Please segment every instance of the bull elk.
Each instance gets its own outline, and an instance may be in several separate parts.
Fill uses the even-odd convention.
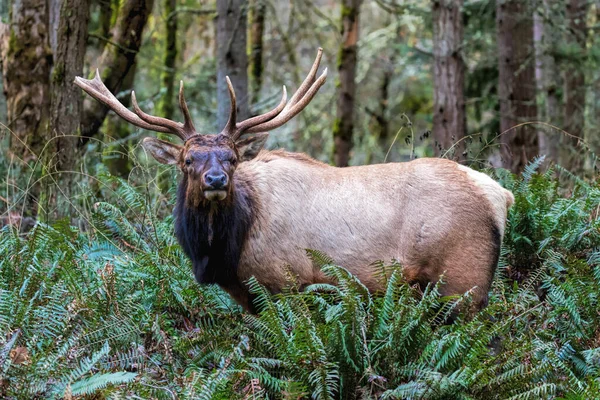
[[[507,212],[514,199],[512,194],[486,175],[446,159],[420,159],[409,162],[338,168],[318,161],[306,155],[279,150],[269,151],[262,149],[269,131],[282,126],[307,106],[325,81],[327,70],[316,78],[322,52],[320,48],[309,74],[288,102],[284,85],[282,100],[272,111],[240,122],[236,121],[236,98],[230,79],[226,78],[231,101],[229,120],[220,134],[206,135],[196,131],[185,101],[182,81],[179,93],[179,104],[185,120],[181,123],[146,114],[139,108],[134,91],[131,95],[134,112],[127,109],[108,90],[97,73],[93,81],[76,77],[75,83],[90,95],[107,106],[131,124],[152,131],[174,134],[185,143],[179,145],[149,137],[143,139],[143,146],[159,163],[177,165],[183,175],[179,184],[175,211],[175,235],[191,262],[198,283],[217,283],[246,309],[253,310],[252,300],[245,282],[253,276],[275,294],[286,284],[288,271],[295,274],[300,285],[327,282],[328,278],[312,264],[304,249],[314,249],[326,253],[356,276],[372,291],[382,289],[371,264],[377,260],[401,262],[407,281],[422,284],[437,281],[442,273],[446,282],[441,287],[442,294],[461,294],[474,288],[473,303],[478,308],[487,304],[487,295],[498,260]]]

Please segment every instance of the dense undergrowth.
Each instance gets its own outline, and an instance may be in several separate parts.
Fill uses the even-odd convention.
[[[600,397],[600,223],[598,219],[600,187],[570,177],[576,186],[567,194],[559,193],[556,172],[564,178],[567,171],[536,173],[540,159],[517,178],[503,171],[494,171],[495,177],[515,193],[516,203],[511,210],[500,264],[493,284],[489,306],[472,320],[460,315],[453,325],[442,324],[446,315],[456,310],[456,303],[469,302],[468,294],[458,299],[439,299],[436,287],[429,287],[423,295],[403,282],[401,266],[378,265],[388,290],[373,296],[358,281],[319,252],[309,252],[317,264],[341,283],[336,287],[318,284],[299,294],[292,284],[284,294],[272,298],[257,282],[250,282],[263,312],[257,316],[245,314],[217,287],[196,285],[188,262],[173,237],[172,218],[156,218],[156,206],[144,193],[115,178],[102,177],[121,201],[108,200],[94,205],[86,232],[64,223],[36,225],[27,235],[19,235],[8,226],[0,232],[0,398],[93,398],[169,399],[302,398],[330,399],[378,398],[387,399],[588,399]]]

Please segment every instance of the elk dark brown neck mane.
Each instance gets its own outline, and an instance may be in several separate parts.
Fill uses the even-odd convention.
[[[184,176],[179,186],[176,206],[174,211],[175,219],[175,234],[184,251],[192,261],[194,274],[199,283],[216,283],[223,286],[242,285],[237,279],[237,270],[244,242],[253,222],[257,205],[253,191],[249,183],[235,178],[231,197],[228,201],[217,204],[209,201],[202,201],[196,206],[186,201],[188,177]]]

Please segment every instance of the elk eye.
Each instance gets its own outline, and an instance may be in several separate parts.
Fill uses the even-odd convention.
[[[192,161],[192,160],[188,158],[185,160],[185,164],[187,165],[191,165]]]

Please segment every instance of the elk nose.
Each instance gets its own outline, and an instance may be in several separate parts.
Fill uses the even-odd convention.
[[[207,172],[204,177],[205,183],[209,186],[214,190],[222,189],[227,183],[227,175],[223,173],[215,173]]]

